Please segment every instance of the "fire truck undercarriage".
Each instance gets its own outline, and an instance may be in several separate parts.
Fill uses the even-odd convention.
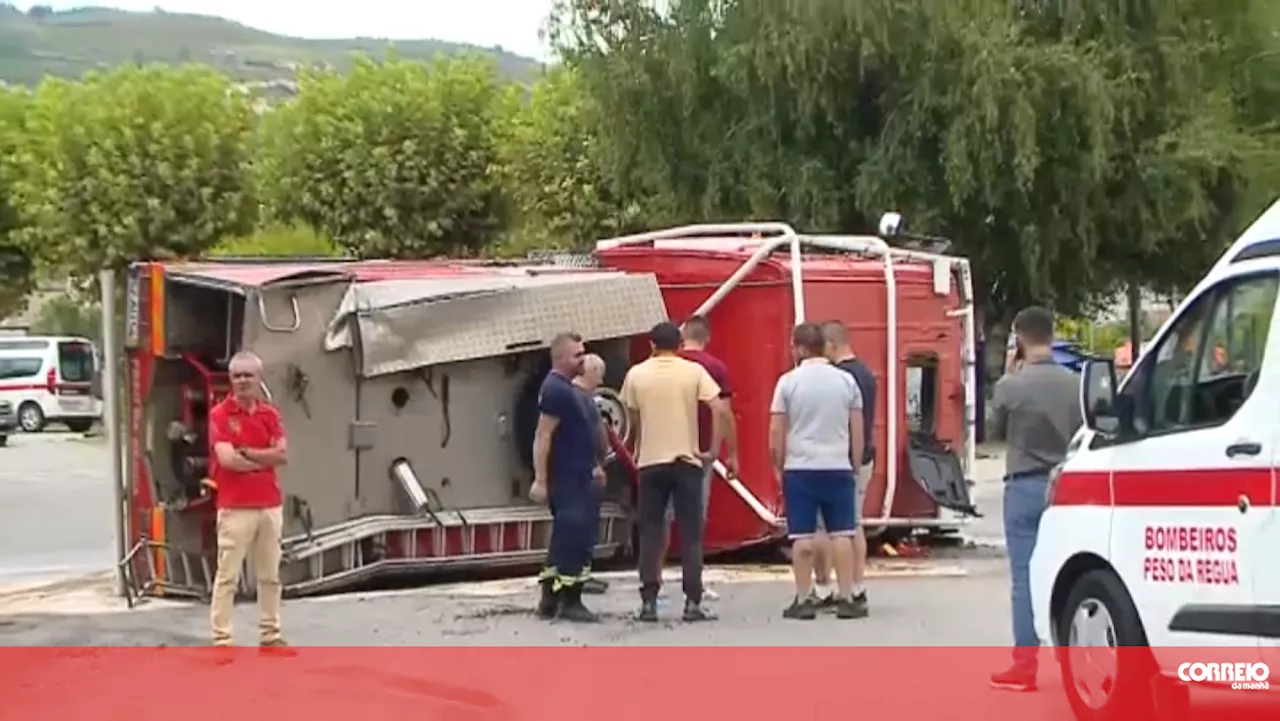
[[[133,594],[208,597],[215,563],[212,510],[217,489],[206,476],[208,443],[205,419],[211,402],[227,393],[226,362],[237,349],[252,348],[267,365],[264,389],[281,412],[290,441],[290,462],[281,473],[286,531],[281,576],[289,596],[326,592],[385,575],[441,569],[488,569],[535,564],[545,555],[550,533],[549,511],[525,501],[531,476],[529,457],[518,448],[530,423],[536,423],[536,380],[546,373],[546,340],[564,328],[582,333],[590,350],[621,366],[609,375],[616,382],[625,370],[627,340],[666,317],[653,277],[558,267],[500,267],[374,262],[313,265],[148,265],[136,267],[129,280],[126,339],[131,397],[128,433],[132,549],[122,561]],[[629,543],[626,471],[617,469],[602,511],[597,556],[607,558]],[[253,589],[252,569],[245,569],[243,589]],[[614,390],[601,389],[606,407]]]
[[[883,388],[876,409],[876,468],[861,515],[869,530],[955,530],[977,512],[969,496],[976,422],[973,299],[968,263],[964,259],[889,246],[887,236],[802,236],[782,223],[692,226],[602,241],[591,258],[568,256],[514,265],[439,261],[278,261],[136,264],[125,278],[124,378],[106,383],[108,416],[120,391],[128,398],[126,418],[109,422],[121,473],[120,566],[126,595],[209,597],[216,558],[214,531],[216,487],[207,476],[207,412],[229,390],[225,364],[235,351],[250,348],[265,361],[264,390],[283,415],[291,457],[281,473],[285,521],[281,575],[287,596],[325,593],[398,574],[531,567],[544,557],[550,538],[550,514],[527,500],[538,386],[548,369],[547,343],[558,332],[573,329],[607,362],[606,385],[595,393],[615,449],[601,515],[596,558],[612,557],[632,544],[629,428],[617,391],[628,368],[649,352],[643,336],[657,321],[705,313],[713,328],[713,351],[731,365],[740,444],[740,475],[734,477],[717,461],[704,547],[710,553],[781,541],[785,534],[785,509],[766,449],[768,398],[776,377],[793,363],[786,338],[794,322],[841,319]],[[245,568],[242,590],[253,592],[253,569]],[[104,300],[112,281],[104,275]]]

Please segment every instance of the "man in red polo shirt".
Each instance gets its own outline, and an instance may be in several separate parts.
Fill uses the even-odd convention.
[[[262,398],[263,363],[257,355],[243,350],[232,358],[228,368],[233,392],[209,412],[210,476],[217,488],[217,569],[211,601],[212,638],[215,646],[232,646],[232,613],[242,565],[247,557],[251,560],[257,582],[257,599],[259,610],[259,644],[263,647],[286,647],[280,631],[281,587],[279,577],[283,521],[282,498],[275,469],[287,462],[286,438],[278,410]]]

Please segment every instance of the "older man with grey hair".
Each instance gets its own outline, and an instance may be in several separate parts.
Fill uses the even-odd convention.
[[[280,628],[281,587],[279,573],[283,524],[281,492],[276,469],[288,463],[286,438],[279,411],[263,397],[263,362],[257,355],[244,350],[232,356],[228,368],[233,392],[209,411],[210,477],[216,488],[217,521],[217,566],[211,602],[211,627],[214,646],[232,645],[231,617],[241,569],[246,558],[250,558],[256,578],[259,613],[259,644],[264,647],[285,647]]]
[[[603,465],[609,454],[610,448],[607,430],[595,400],[596,390],[604,384],[606,369],[605,361],[597,354],[588,354],[583,357],[582,372],[573,382],[590,422],[597,430],[596,459],[597,463],[594,474],[599,488],[605,484]],[[583,593],[602,594],[608,590],[608,583],[592,575],[590,560],[583,572]],[[592,526],[592,531],[590,535],[593,552],[598,539],[599,498],[597,499],[596,510],[596,522]]]

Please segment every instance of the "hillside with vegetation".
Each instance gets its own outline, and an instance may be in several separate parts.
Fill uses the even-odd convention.
[[[291,80],[301,66],[324,64],[344,70],[358,53],[382,58],[389,50],[402,59],[425,60],[440,54],[455,55],[472,50],[494,55],[500,75],[513,79],[530,78],[538,72],[541,63],[497,48],[484,48],[430,39],[394,41],[366,38],[310,40],[272,34],[221,18],[160,11],[132,12],[95,7],[53,12],[46,6],[36,6],[25,12],[9,4],[0,4],[0,81],[14,85],[35,85],[46,75],[76,78],[91,70],[110,68],[125,64],[194,62],[209,65],[240,81]]]

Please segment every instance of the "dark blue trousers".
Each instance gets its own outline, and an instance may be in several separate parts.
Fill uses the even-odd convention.
[[[556,590],[583,582],[587,579],[598,536],[600,506],[598,490],[589,474],[585,479],[569,478],[556,478],[551,481],[548,500],[552,516],[552,533],[546,567],[541,576],[545,580],[553,577]]]

